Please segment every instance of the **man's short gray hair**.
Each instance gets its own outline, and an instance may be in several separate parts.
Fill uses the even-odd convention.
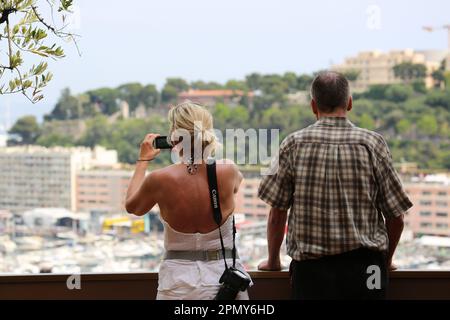
[[[311,98],[315,101],[319,111],[326,113],[332,113],[338,108],[346,108],[349,101],[350,93],[349,83],[343,74],[332,71],[322,71],[314,79],[311,86]]]

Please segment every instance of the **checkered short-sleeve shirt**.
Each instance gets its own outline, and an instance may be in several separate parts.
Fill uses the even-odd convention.
[[[297,261],[341,253],[362,247],[385,251],[388,247],[388,236],[383,218],[396,217],[407,211],[412,205],[393,166],[390,151],[383,137],[378,133],[357,127],[346,118],[336,117],[325,117],[308,127],[289,135],[281,144],[277,160],[273,162],[277,167],[273,169],[274,174],[264,177],[259,187],[258,196],[264,201],[273,207],[290,211],[288,222],[287,249],[290,256]]]

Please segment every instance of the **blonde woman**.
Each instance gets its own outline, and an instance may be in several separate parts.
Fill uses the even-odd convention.
[[[205,157],[213,153],[217,143],[213,130],[213,117],[204,107],[187,101],[174,107],[169,112],[170,134],[175,148],[190,139],[191,145],[191,152],[185,148],[181,151],[182,161],[144,175],[148,165],[161,152],[151,145],[158,134],[148,134],[141,145],[140,152],[135,171],[128,188],[125,210],[136,215],[144,215],[158,203],[160,211],[160,217],[164,227],[166,256],[160,267],[157,299],[176,299],[213,300],[219,289],[219,279],[224,271],[224,262],[219,254],[221,250],[218,227],[213,218],[212,208],[210,200],[206,168]],[[236,165],[230,161],[217,161],[217,177],[222,219],[221,229],[224,243],[228,253],[233,245],[232,218],[235,205],[234,197],[243,178]],[[192,154],[194,145],[200,146],[203,157],[192,159],[188,154]],[[248,299],[247,290],[238,294],[237,299]],[[239,270],[244,270],[238,258],[235,265]],[[177,252],[178,256],[168,257],[167,252]],[[232,263],[231,257],[226,254],[228,265]],[[184,134],[182,139],[177,139],[180,130]]]

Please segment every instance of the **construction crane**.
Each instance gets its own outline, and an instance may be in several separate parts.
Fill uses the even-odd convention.
[[[448,49],[450,52],[450,24],[446,24],[448,25],[444,25],[439,27],[425,26],[423,26],[423,30],[427,31],[428,32],[433,32],[439,30],[447,30],[448,34]]]

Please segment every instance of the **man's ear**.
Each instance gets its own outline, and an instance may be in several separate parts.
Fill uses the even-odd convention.
[[[347,111],[353,110],[352,109],[353,105],[353,100],[351,95],[349,98],[347,109]]]
[[[311,99],[311,104],[310,102],[312,111],[317,117],[318,115],[318,110],[316,102],[315,103],[314,99]]]
[[[352,110],[353,106],[353,98],[351,95],[350,98],[348,100],[347,111],[348,111]]]

